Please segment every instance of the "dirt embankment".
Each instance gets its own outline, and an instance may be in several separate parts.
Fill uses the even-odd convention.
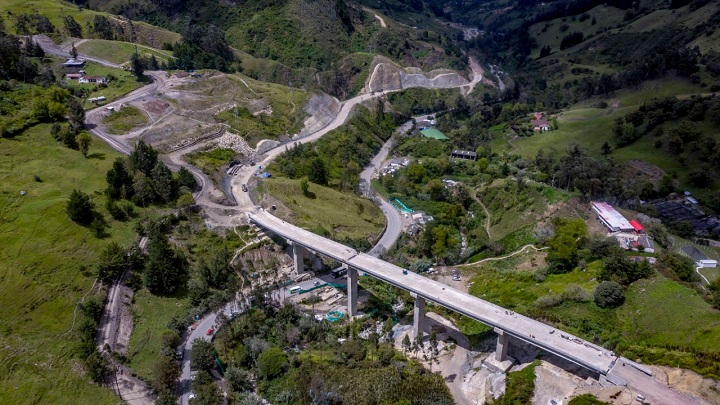
[[[328,125],[337,116],[343,104],[336,98],[323,93],[313,95],[302,109],[311,116],[304,121],[304,126],[300,133],[293,136],[293,140],[300,139],[321,129]]]
[[[413,87],[438,88],[445,88],[458,87],[469,84],[469,81],[456,72],[448,70],[435,70],[427,73],[423,72],[418,68],[403,68],[382,57],[376,57],[372,64],[369,77],[365,88],[367,92],[395,90]]]

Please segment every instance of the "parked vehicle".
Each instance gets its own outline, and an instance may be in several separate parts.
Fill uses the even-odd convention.
[[[333,269],[332,274],[333,278],[338,278],[343,276],[347,274],[347,269],[345,268],[339,268],[334,270]]]

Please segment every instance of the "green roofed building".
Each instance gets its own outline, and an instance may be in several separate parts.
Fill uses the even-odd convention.
[[[431,128],[420,131],[423,136],[425,137],[432,138],[440,140],[448,140],[449,138],[440,131],[434,128]]]

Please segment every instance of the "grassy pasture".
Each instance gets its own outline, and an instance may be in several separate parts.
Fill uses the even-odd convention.
[[[227,165],[237,154],[232,149],[222,148],[195,152],[185,155],[185,159],[202,170],[206,175],[213,177],[217,171],[218,172],[223,165]]]
[[[515,139],[509,144],[507,135],[497,136],[493,143],[493,149],[500,151],[513,151],[527,159],[534,158],[541,148],[546,152],[555,151],[560,157],[569,145],[576,143],[587,149],[591,156],[601,157],[601,147],[605,141],[614,147],[613,127],[615,119],[623,117],[628,113],[637,110],[643,103],[652,99],[673,96],[683,97],[685,95],[701,93],[707,91],[685,80],[667,80],[646,82],[638,91],[623,90],[604,100],[610,105],[619,100],[619,108],[600,109],[593,107],[601,100],[596,98],[582,102],[557,115],[559,124],[558,130]],[[641,160],[667,171],[677,171],[681,182],[685,184],[687,173],[692,167],[682,167],[676,157],[662,150],[658,150],[654,145],[655,137],[646,135],[632,144],[612,151],[611,155],[616,161]],[[706,116],[706,121],[700,125],[704,133],[720,139],[717,132],[712,128]],[[703,198],[703,191],[690,189],[694,192],[698,192]],[[666,129],[671,128],[673,124],[666,124]]]
[[[471,278],[470,294],[530,316],[552,320],[558,327],[591,341],[605,342],[612,346],[633,347],[633,351],[641,356],[651,355],[667,345],[708,352],[720,352],[720,311],[714,309],[700,297],[696,291],[659,275],[633,283],[627,290],[625,304],[617,309],[605,309],[597,307],[593,302],[579,302],[566,299],[556,305],[547,308],[539,307],[536,303],[539,298],[552,295],[560,296],[569,284],[577,284],[591,294],[598,282],[596,278],[603,264],[599,261],[589,263],[585,271],[577,269],[565,274],[549,275],[541,282],[534,277],[536,268],[531,265],[533,259],[540,268],[543,263],[538,253],[525,253],[502,261],[486,262],[463,271]],[[690,357],[679,355],[688,362],[683,367],[698,369],[698,362]],[[660,364],[670,364],[663,359]]]
[[[384,226],[384,217],[380,209],[374,205],[372,201],[337,191],[333,189],[310,183],[308,196],[303,195],[300,185],[300,180],[295,180],[284,178],[272,178],[262,181],[263,188],[273,197],[280,201],[293,212],[288,215],[278,212],[281,217],[296,225],[316,232],[321,228],[327,233],[337,238],[345,238],[375,240],[382,231]]]
[[[554,53],[560,51],[560,44],[563,37],[573,32],[582,32],[585,37],[596,34],[602,29],[608,29],[613,28],[624,21],[624,11],[614,7],[602,6],[597,6],[586,13],[591,17],[581,23],[578,18],[560,18],[535,24],[530,27],[529,32],[531,37],[536,38],[537,42],[543,46],[549,45]],[[540,54],[540,46],[531,52],[530,58],[538,58]],[[561,26],[567,25],[568,29],[561,33]],[[593,17],[596,21],[596,25],[592,25]]]
[[[73,356],[78,340],[71,328],[75,306],[90,289],[94,280],[94,265],[101,249],[112,239],[128,247],[134,239],[132,224],[112,221],[104,209],[102,191],[105,186],[105,174],[118,154],[96,139],[91,145],[88,158],[55,142],[49,134],[50,125],[39,125],[12,139],[0,139],[0,291],[0,316],[3,320],[0,330],[0,403],[113,404],[118,402],[110,391],[90,383],[82,370],[81,361]],[[110,236],[103,240],[97,239],[89,229],[77,225],[70,221],[65,212],[65,203],[73,187],[90,194],[97,209],[110,219]],[[20,196],[20,191],[27,191],[25,196]],[[36,174],[41,181],[33,180]]]
[[[148,119],[145,113],[139,109],[129,104],[124,106],[119,110],[111,113],[103,119],[103,123],[109,128],[111,133],[116,134],[124,134],[129,132],[135,128],[143,125],[147,123]]]
[[[173,318],[187,315],[190,305],[184,289],[171,296],[158,296],[152,294],[145,289],[141,289],[134,297],[133,313],[135,320],[128,350],[128,358],[130,367],[139,375],[151,380],[153,366],[161,356],[162,342],[161,337],[163,332],[168,329],[166,325]]]
[[[90,39],[78,45],[77,48],[79,52],[94,57],[107,60],[117,64],[122,64],[129,61],[131,56],[135,51],[135,44],[127,42],[96,39]],[[167,62],[173,59],[172,51],[159,50],[143,45],[138,45],[138,53],[143,58],[149,58],[154,55],[159,62]]]

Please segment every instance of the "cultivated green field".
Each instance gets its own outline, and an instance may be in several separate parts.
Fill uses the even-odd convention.
[[[125,134],[138,127],[144,125],[148,122],[148,117],[143,111],[131,105],[127,104],[118,110],[108,114],[103,120],[103,124],[109,128],[109,132],[115,134]]]
[[[107,60],[117,64],[122,64],[128,62],[135,51],[135,44],[127,42],[96,39],[89,39],[77,45],[78,52],[94,57]],[[147,46],[138,45],[138,52],[141,58],[149,58],[154,55],[158,62],[169,62],[173,57],[172,51],[167,51],[155,49]]]
[[[13,139],[0,139],[0,292],[0,387],[0,403],[9,404],[32,403],[73,404],[115,404],[117,400],[110,391],[92,384],[83,372],[82,360],[73,357],[79,340],[73,327],[74,309],[83,296],[91,291],[94,279],[94,266],[100,250],[112,239],[126,246],[133,242],[135,236],[131,223],[113,222],[104,210],[102,191],[105,187],[105,174],[118,154],[96,139],[91,145],[88,158],[84,158],[78,151],[71,150],[51,139],[49,125],[38,125]],[[90,194],[96,206],[110,222],[109,237],[103,240],[96,239],[92,231],[71,222],[65,213],[65,202],[74,187]],[[41,181],[33,180],[36,174]],[[20,191],[28,192],[22,197]]]
[[[282,202],[292,212],[278,208],[278,215],[292,223],[315,232],[339,238],[363,239],[375,241],[382,231],[384,226],[384,217],[381,211],[372,201],[310,183],[308,196],[303,195],[300,185],[300,180],[293,180],[285,178],[270,178],[261,182],[262,187],[268,194]]]
[[[5,24],[10,33],[16,33],[12,19],[7,16],[8,11],[14,14],[31,14],[36,12],[47,17],[59,32],[49,35],[57,40],[68,37],[64,27],[63,16],[72,16],[83,28],[84,36],[91,37],[91,33],[86,31],[88,24],[92,25],[95,15],[102,15],[114,21],[120,21],[117,16],[80,7],[67,2],[48,0],[33,0],[29,1],[19,0],[0,0],[0,10],[3,10],[3,14],[0,18],[4,19]],[[158,48],[165,42],[174,43],[180,40],[180,34],[175,33],[146,23],[133,21],[133,25],[139,43]]]

